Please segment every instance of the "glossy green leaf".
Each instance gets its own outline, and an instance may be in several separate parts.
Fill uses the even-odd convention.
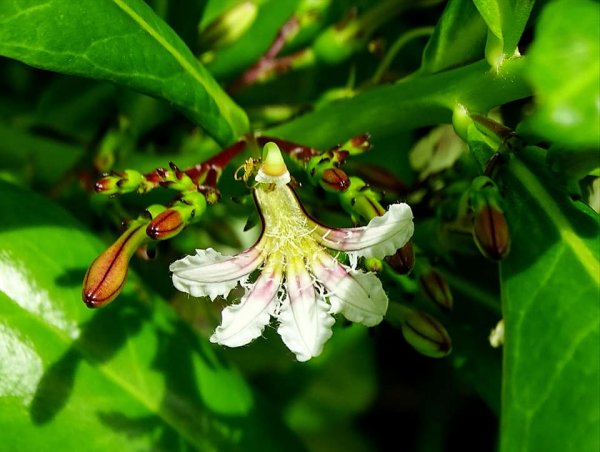
[[[486,25],[477,11],[472,0],[450,0],[446,6],[424,51],[420,73],[426,74],[438,72],[481,59],[484,55],[485,42],[487,31]]]
[[[8,450],[112,450],[258,450],[262,447],[277,447],[270,429],[278,429],[282,438],[287,430],[261,417],[252,393],[238,372],[225,363],[205,340],[201,340],[156,296],[144,289],[134,275],[118,300],[108,307],[97,311],[88,310],[81,301],[81,282],[87,265],[103,248],[103,244],[88,233],[66,213],[45,199],[0,182],[0,207],[4,213],[0,218],[0,423],[2,427],[2,448]],[[284,440],[294,448],[294,439],[289,435]]]
[[[507,62],[500,73],[491,70],[484,60],[467,66],[437,74],[411,78],[392,85],[377,87],[366,91],[352,98],[334,102],[318,110],[267,131],[266,134],[297,141],[319,147],[327,147],[338,143],[342,143],[350,137],[367,132],[378,138],[389,136],[401,130],[407,130],[451,121],[453,109],[462,103],[468,110],[484,112],[495,106],[528,96],[530,91],[521,77],[525,58],[519,58]]]
[[[505,204],[513,242],[511,252],[501,264],[501,280],[505,326],[504,371],[501,434],[501,448],[502,452],[593,451],[600,448],[600,328],[600,268],[598,243],[599,231],[598,215],[586,206],[575,204],[560,188],[551,174],[544,169],[544,157],[540,149],[530,147],[523,150],[523,159],[512,158],[500,176],[506,196]]]
[[[248,130],[247,116],[224,92],[171,28],[166,24],[141,0],[87,0],[76,2],[65,0],[8,0],[0,3],[0,54],[40,68],[114,82],[165,100],[175,105],[222,144],[231,143]]]
[[[532,84],[536,97],[537,108],[528,126],[539,136],[570,147],[586,146],[596,148],[600,143],[600,18],[597,3],[589,0],[569,0],[550,3],[544,9],[536,26],[535,39],[530,50],[530,58],[527,69],[527,75]]]

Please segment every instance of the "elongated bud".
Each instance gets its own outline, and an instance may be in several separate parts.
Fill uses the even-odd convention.
[[[448,312],[452,310],[453,306],[453,297],[449,286],[445,278],[440,273],[433,269],[429,268],[422,273],[419,278],[419,282],[422,289],[429,299],[445,311]]]
[[[107,175],[96,181],[94,188],[96,192],[101,193],[107,195],[113,195],[119,193],[119,188],[117,183],[120,179],[119,177]]]
[[[322,154],[316,155],[310,158],[306,165],[306,170],[312,183],[320,186],[327,191],[332,192],[341,192],[347,190],[351,183],[345,172],[338,167],[344,163],[349,154],[348,152],[337,147]]]
[[[313,45],[315,54],[319,61],[331,65],[337,64],[347,59],[365,44],[365,39],[361,36],[361,24],[359,19],[355,16],[347,19],[339,23],[329,27],[317,37]]]
[[[206,209],[207,204],[205,196],[198,192],[188,192],[183,195],[182,198],[175,202],[171,207],[155,216],[153,214],[153,219],[146,228],[146,232],[149,237],[155,240],[165,240],[173,237],[183,230],[183,228],[192,222],[197,221]]]
[[[121,235],[117,241],[96,258],[90,266],[84,278],[82,296],[84,303],[90,308],[102,307],[115,299],[122,289],[127,277],[129,260],[136,251],[148,238],[145,231],[147,220],[135,220],[125,232]]]
[[[122,172],[113,172],[103,177],[96,182],[95,187],[95,191],[106,195],[123,194],[141,190],[144,182],[144,176],[136,170],[126,170]]]
[[[372,147],[370,140],[371,137],[369,133],[366,133],[352,138],[339,147],[346,151],[351,155],[358,155],[370,150]]]
[[[511,240],[510,235],[510,231],[502,207],[502,199],[499,190],[494,182],[489,178],[485,176],[475,178],[472,184],[469,196],[469,203],[473,212],[473,235],[475,243],[484,256],[492,260],[496,261],[500,260],[509,253]]]
[[[446,356],[451,352],[452,348],[451,338],[442,324],[436,319],[430,315],[424,312],[415,310],[407,314],[402,325],[402,330],[405,340],[416,350],[423,355],[434,358],[440,358]]]
[[[473,236],[476,244],[483,255],[497,262],[509,254],[511,241],[509,229],[506,219],[503,213],[491,206],[486,206],[477,213],[474,218],[473,229]]]
[[[414,248],[411,241],[409,241],[401,248],[396,251],[396,253],[391,256],[386,257],[386,261],[395,272],[399,274],[408,274],[413,269],[415,261],[415,257]]]
[[[256,17],[258,10],[257,5],[251,1],[245,1],[235,5],[218,17],[205,28],[201,33],[199,38],[200,46],[203,50],[216,50],[230,45],[237,41],[250,27],[253,23]]]
[[[156,217],[146,228],[146,234],[151,238],[155,240],[162,240],[169,239],[173,237],[183,230],[185,224],[181,215],[176,209],[167,209]]]
[[[351,216],[355,220],[359,218],[369,222],[373,217],[384,215],[385,210],[380,203],[381,195],[377,192],[373,190],[361,179],[357,177],[350,177],[350,188],[340,195],[340,202],[342,206]]]
[[[338,168],[326,168],[323,172],[319,181],[319,185],[327,191],[345,191],[349,187],[351,182],[349,178],[344,171]]]

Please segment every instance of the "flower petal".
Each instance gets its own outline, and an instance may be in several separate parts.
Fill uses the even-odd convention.
[[[413,216],[411,209],[406,203],[391,204],[384,215],[373,218],[366,226],[354,228],[327,228],[319,224],[313,233],[313,237],[323,246],[336,250],[344,251],[355,256],[382,258],[392,254],[407,243],[414,231]]]
[[[332,313],[342,313],[348,320],[361,323],[367,326],[373,326],[381,322],[387,310],[388,299],[380,281],[375,274],[352,270],[342,265],[334,258],[324,252],[316,254],[312,264],[312,272],[319,281],[327,289]]]
[[[282,303],[278,318],[280,322],[278,331],[287,347],[296,354],[297,361],[306,361],[320,354],[324,344],[332,335],[331,328],[336,320],[329,313],[330,309],[324,298],[323,294],[315,291],[314,282],[305,267],[302,259],[297,259],[293,265],[288,264],[286,279],[287,296]]]
[[[267,324],[276,306],[275,299],[282,280],[282,261],[278,259],[270,259],[254,284],[237,305],[231,305],[222,311],[222,322],[210,338],[211,342],[232,347],[236,347],[244,345],[261,335],[264,328]]]
[[[225,256],[211,248],[204,250],[196,250],[196,255],[186,257],[172,263],[169,269],[173,273],[172,278],[174,286],[179,290],[190,294],[196,297],[208,296],[213,300],[220,295],[225,297],[239,283],[245,283],[250,273],[262,263],[264,256],[262,241],[236,256]]]

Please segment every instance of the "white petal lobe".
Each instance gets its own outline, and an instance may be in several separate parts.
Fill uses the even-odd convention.
[[[323,294],[316,291],[310,276],[304,268],[288,277],[286,283],[288,295],[282,303],[279,318],[280,323],[278,331],[287,347],[296,354],[298,361],[306,361],[313,357],[318,356],[322,351],[324,343],[332,336],[331,328],[336,320],[329,314],[330,308],[324,298]]]
[[[238,304],[232,305],[223,310],[221,324],[210,338],[211,342],[217,343],[231,347],[237,347],[247,344],[262,334],[265,326],[269,323],[270,317],[276,306],[276,298],[282,277],[281,269],[268,264],[249,291]]]
[[[352,258],[361,257],[375,257],[380,259],[386,256],[394,254],[396,250],[405,245],[411,237],[414,231],[413,215],[410,207],[404,203],[390,205],[389,210],[384,215],[373,218],[367,226],[353,228],[331,229],[318,225],[313,233],[313,237],[322,245],[332,249],[346,251]]]
[[[374,326],[381,322],[387,310],[388,304],[388,299],[380,281],[375,274],[352,270],[340,264],[331,256],[322,253],[314,259],[312,267],[313,272],[317,278],[327,289],[332,313],[341,313],[350,321],[361,323],[367,326]]]
[[[232,257],[223,255],[211,248],[204,250],[196,250],[196,255],[185,257],[171,264],[170,269],[174,286],[179,290],[196,297],[208,296],[213,300],[218,296],[226,297],[232,289],[236,287],[238,283],[244,284],[251,272],[257,268],[262,262],[261,248],[257,245],[238,255]]]

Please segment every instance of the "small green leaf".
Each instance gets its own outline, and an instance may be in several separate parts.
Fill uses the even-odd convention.
[[[600,287],[600,270],[598,242],[599,223],[597,214],[584,206],[573,203],[557,185],[556,180],[544,169],[544,157],[539,149],[530,147],[523,150],[524,161],[513,157],[500,175],[506,195],[506,210],[513,240],[512,252],[501,262],[501,280],[505,326],[504,371],[501,435],[501,452],[526,451],[595,451],[600,449],[600,405],[600,307],[598,303]]]
[[[434,73],[476,61],[484,56],[485,41],[487,30],[485,23],[476,9],[472,0],[450,0],[436,26],[433,34],[424,50],[422,64],[419,72],[425,74]]]
[[[91,451],[122,450],[259,450],[258,444],[276,447],[270,429],[286,430],[280,425],[274,427],[272,416],[266,421],[257,409],[253,395],[239,373],[215,354],[212,346],[197,337],[170,309],[165,302],[146,290],[133,274],[120,299],[105,309],[94,311],[87,309],[81,301],[81,284],[86,267],[104,246],[63,211],[46,199],[0,182],[0,301],[0,422],[2,426],[2,447],[8,450],[80,450],[82,446]],[[293,445],[295,440],[288,433],[285,441]]]
[[[585,0],[569,0],[549,3],[544,9],[536,26],[535,40],[531,46],[527,74],[536,95],[537,108],[529,124],[533,131],[541,137],[552,140],[569,147],[597,147],[600,142],[600,18],[597,2]]]
[[[166,24],[142,0],[89,0],[74,3],[68,0],[9,0],[0,3],[0,54],[39,68],[114,82],[165,100],[175,105],[222,144],[231,143],[248,130],[247,116],[225,93],[171,28]]]

